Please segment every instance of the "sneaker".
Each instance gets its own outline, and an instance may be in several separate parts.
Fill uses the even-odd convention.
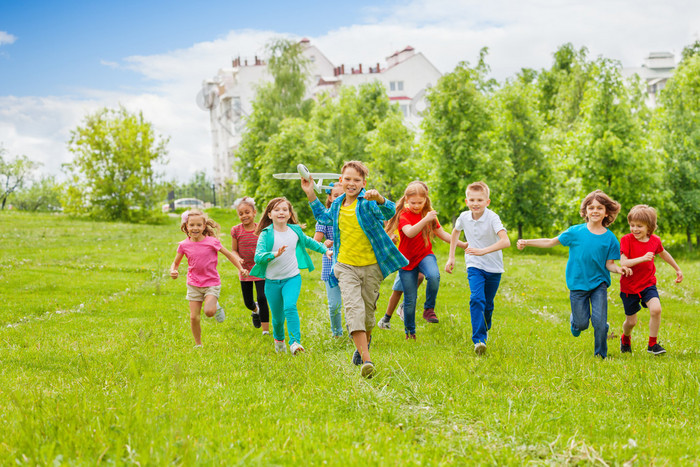
[[[631,353],[632,351],[631,346],[632,345],[628,344],[621,343],[620,348],[620,352],[623,353]]]
[[[648,353],[655,355],[658,355],[663,354],[667,351],[659,344],[657,343],[647,348]]]
[[[397,312],[401,320],[404,321],[404,303],[402,302],[398,305],[397,310]]]
[[[259,313],[256,311],[251,313],[252,322],[254,327],[256,328],[260,328],[261,326],[261,322]]]
[[[363,361],[360,352],[357,350],[355,350],[352,357],[352,363],[357,366],[362,365]],[[371,343],[371,336],[370,339],[368,343],[368,350],[369,350]]]
[[[439,321],[434,311],[434,309],[430,308],[428,308],[423,310],[423,318],[427,321],[431,323],[438,323]]]
[[[202,344],[197,344],[193,347],[196,348],[201,348],[203,347]]]
[[[406,333],[405,338],[406,340],[413,339],[411,340],[416,340],[416,335],[417,334],[413,333],[412,334]]]
[[[268,331],[262,331],[262,335],[265,336],[270,335],[270,332]]]
[[[391,329],[391,324],[389,318],[388,320],[386,315],[382,317],[378,323],[378,327],[381,329],[385,329],[386,330]]]
[[[574,327],[572,323],[571,325],[571,334],[575,337],[579,337],[581,331],[575,328]]]
[[[362,364],[361,371],[361,375],[366,378],[369,379],[374,375],[375,369],[374,365],[371,361],[367,361]]]
[[[225,315],[224,308],[219,305],[218,304],[216,312],[214,316],[217,322],[222,323],[225,319]]]
[[[479,342],[475,344],[474,348],[474,352],[478,355],[483,355],[486,351],[486,344],[481,342]]]
[[[274,342],[275,351],[278,353],[286,353],[286,349],[285,342],[283,341],[279,341],[275,339]]]
[[[293,355],[297,355],[297,354],[305,351],[304,347],[303,347],[300,343],[296,342],[290,345],[290,351]]]

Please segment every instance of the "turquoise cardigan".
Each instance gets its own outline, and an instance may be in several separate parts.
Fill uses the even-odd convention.
[[[274,246],[274,234],[273,225],[271,224],[262,231],[259,237],[254,258],[255,266],[250,270],[250,275],[261,278],[265,278],[266,270],[267,266],[275,257],[272,251]],[[305,235],[302,229],[297,224],[288,224],[288,227],[292,229],[297,235],[299,239],[295,252],[299,269],[307,269],[312,272],[315,269],[312,261],[306,250],[308,248],[321,253],[325,253],[328,249],[326,246]]]

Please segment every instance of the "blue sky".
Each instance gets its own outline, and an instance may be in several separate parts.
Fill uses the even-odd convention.
[[[152,1],[0,0],[0,144],[10,156],[24,154],[43,164],[41,172],[61,175],[61,164],[73,159],[65,144],[86,115],[102,108],[122,105],[131,111],[142,111],[158,133],[169,138],[169,164],[162,169],[168,178],[187,179],[198,169],[211,173],[211,146],[208,114],[197,108],[194,100],[203,80],[211,78],[235,56],[263,55],[265,43],[276,37],[309,38],[333,63],[350,65],[384,63],[387,56],[409,45],[425,55],[442,73],[449,73],[459,61],[476,62],[480,48],[489,47],[487,61],[495,78],[501,81],[525,67],[539,69],[551,66],[553,51],[566,42],[588,47],[590,57],[603,56],[618,60],[626,67],[639,67],[650,51],[671,51],[678,57],[683,47],[700,38],[700,3],[696,0],[489,0],[484,0],[322,1]]]

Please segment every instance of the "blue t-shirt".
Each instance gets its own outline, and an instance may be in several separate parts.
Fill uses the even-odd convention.
[[[610,287],[611,280],[610,273],[606,268],[606,261],[620,259],[620,245],[615,235],[608,228],[604,234],[597,235],[592,233],[585,223],[568,228],[557,238],[562,245],[569,247],[569,256],[566,268],[566,279],[568,290],[591,290],[597,287],[603,282]]]

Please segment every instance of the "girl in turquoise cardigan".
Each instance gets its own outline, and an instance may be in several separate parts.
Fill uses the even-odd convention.
[[[301,283],[300,269],[314,270],[312,261],[306,250],[307,248],[321,253],[332,254],[324,245],[305,235],[298,223],[297,217],[290,202],[285,197],[278,197],[269,202],[254,233],[259,236],[255,256],[255,265],[249,274],[265,279],[265,294],[270,309],[276,352],[286,352],[284,323],[286,319],[289,336],[290,351],[294,355],[305,350],[300,342],[300,322],[297,307],[297,301],[300,295]]]

